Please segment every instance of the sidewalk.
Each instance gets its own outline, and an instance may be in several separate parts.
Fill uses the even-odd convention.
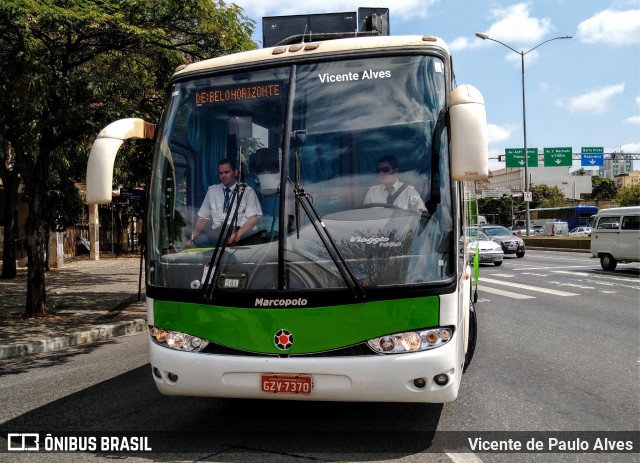
[[[16,280],[0,280],[0,359],[53,351],[70,346],[91,343],[117,336],[146,330],[146,308],[143,276],[140,300],[138,300],[138,291],[140,255],[128,257],[102,257],[97,262],[85,257],[66,259],[62,268],[49,271],[46,275],[46,288],[48,316],[43,319],[23,319],[27,287],[27,268],[19,268]]]

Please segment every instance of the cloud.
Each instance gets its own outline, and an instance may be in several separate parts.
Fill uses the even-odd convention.
[[[246,15],[255,19],[265,16],[271,16],[301,14],[308,14],[349,11],[355,11],[363,5],[361,0],[323,0],[322,2],[306,0],[302,0],[290,2],[283,2],[279,0],[234,0],[233,3],[244,9]],[[440,0],[395,0],[391,6],[389,0],[371,0],[366,2],[366,7],[380,7],[389,8],[392,22],[395,18],[406,20],[427,17],[429,13],[430,8],[439,3]]]
[[[527,2],[517,4],[504,8],[493,9],[491,13],[496,20],[485,32],[490,37],[506,43],[510,45],[514,44],[529,45],[539,42],[551,31],[551,20],[548,18],[535,18],[530,15],[531,4]]]
[[[568,100],[559,100],[556,104],[560,107],[568,108],[570,112],[579,112],[597,114],[605,112],[608,110],[608,104],[610,99],[614,96],[624,92],[625,84],[621,82],[620,84],[612,85],[601,88],[579,96],[573,97]]]
[[[487,128],[488,142],[490,145],[496,143],[502,142],[510,138],[512,133],[517,127],[510,125],[503,125],[487,124]]]
[[[577,37],[583,42],[588,43],[604,43],[608,45],[616,46],[631,45],[640,43],[640,9],[635,10],[621,11],[603,10],[590,18],[580,23],[578,27]]]
[[[640,143],[630,143],[622,145],[618,148],[620,149],[614,149],[610,151],[617,151],[619,150],[623,152],[630,153],[636,153],[640,152]]]
[[[637,96],[635,99],[636,104],[640,106],[640,96]]]
[[[459,37],[448,43],[449,48],[451,52],[454,52],[464,50],[468,48],[472,47],[468,38],[464,37]]]
[[[640,125],[640,116],[633,116],[626,118],[624,121],[625,123],[635,125]]]
[[[531,2],[517,4],[504,8],[496,8],[491,11],[491,16],[495,21],[484,33],[493,39],[500,41],[517,51],[526,51],[526,48],[539,44],[552,29],[551,19],[547,18],[537,18],[531,16]],[[487,40],[478,39],[469,42],[467,48],[477,48],[481,46],[496,45]],[[522,58],[515,52],[506,52],[505,59],[519,66]],[[535,50],[525,54],[525,64],[532,64],[539,56],[539,51]],[[519,46],[525,49],[518,50]]]

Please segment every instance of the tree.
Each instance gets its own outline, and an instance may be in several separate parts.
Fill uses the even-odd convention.
[[[498,224],[508,226],[512,226],[512,216],[518,212],[519,204],[513,200],[513,197],[504,195],[500,198],[478,198],[478,210],[479,215],[484,215],[490,223]]]
[[[531,208],[539,208],[560,207],[566,205],[566,200],[563,192],[556,186],[550,187],[544,184],[539,185],[535,185],[531,188],[532,196],[532,201],[530,205]]]
[[[620,206],[640,206],[640,184],[629,186],[623,187],[618,190],[616,200]]]
[[[603,177],[599,177],[595,176],[597,177],[592,177],[592,190],[591,199],[596,200],[614,200],[618,192],[617,185],[613,180]]]
[[[0,4],[0,86],[3,96],[0,100],[0,140],[5,140],[12,150],[14,168],[24,185],[24,198],[28,206],[28,217],[25,224],[28,270],[25,317],[42,316],[46,311],[44,256],[47,244],[46,232],[57,219],[46,211],[51,203],[50,189],[55,183],[49,176],[58,170],[59,155],[68,160],[68,153],[84,152],[80,159],[86,160],[87,148],[100,127],[117,118],[157,114],[162,89],[173,70],[178,64],[256,47],[250,39],[254,25],[237,6],[209,0],[168,0],[161,2],[150,0],[129,1],[125,0],[4,0]]]
[[[15,242],[18,236],[18,211],[17,207],[20,182],[20,177],[15,166],[15,158],[10,144],[0,136],[0,179],[2,182],[4,195],[3,214],[4,235],[3,248],[3,261],[1,279],[13,279],[17,277],[16,258],[16,247]]]

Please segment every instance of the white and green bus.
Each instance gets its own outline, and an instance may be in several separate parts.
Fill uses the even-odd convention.
[[[113,162],[123,139],[154,139],[155,151],[147,203],[145,265],[151,375],[161,393],[169,395],[330,401],[447,402],[456,399],[462,375],[473,355],[477,333],[474,298],[473,264],[469,259],[465,233],[475,212],[466,183],[488,176],[488,162],[485,106],[480,92],[470,85],[454,86],[452,60],[445,42],[434,36],[389,36],[365,29],[346,33],[304,34],[265,48],[190,64],[175,72],[168,91],[167,104],[157,128],[139,119],[124,119],[109,125],[98,135],[91,152],[87,174],[87,201],[94,204],[111,202]],[[197,246],[189,240],[207,189],[218,181],[218,161],[227,158],[235,160],[240,176],[218,241]],[[410,205],[364,201],[370,188],[379,183],[378,159],[391,155],[398,161],[398,183],[411,185]],[[235,229],[233,219],[249,186],[257,196],[261,212],[254,230],[232,245],[225,240]],[[376,11],[359,23],[374,29],[385,16]]]

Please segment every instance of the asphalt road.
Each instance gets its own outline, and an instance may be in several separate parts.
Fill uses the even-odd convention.
[[[640,431],[640,347],[640,265],[620,265],[615,272],[604,272],[587,254],[528,251],[524,259],[506,258],[502,267],[482,266],[478,307],[480,332],[475,358],[464,378],[458,400],[446,405],[322,403],[229,400],[164,397],[156,392],[146,354],[146,334],[126,336],[100,344],[43,355],[0,362],[0,446],[8,432],[95,433],[122,432],[159,439],[179,436],[192,451],[178,454],[156,453],[134,455],[107,453],[0,453],[0,461],[31,462],[78,461],[89,462],[122,459],[128,462],[177,461],[265,462],[366,461],[469,463],[490,462],[607,462],[640,461],[638,453],[460,453],[433,445],[443,436],[496,439],[515,440],[575,437],[564,432],[577,432],[581,436],[618,437],[610,431]]]

